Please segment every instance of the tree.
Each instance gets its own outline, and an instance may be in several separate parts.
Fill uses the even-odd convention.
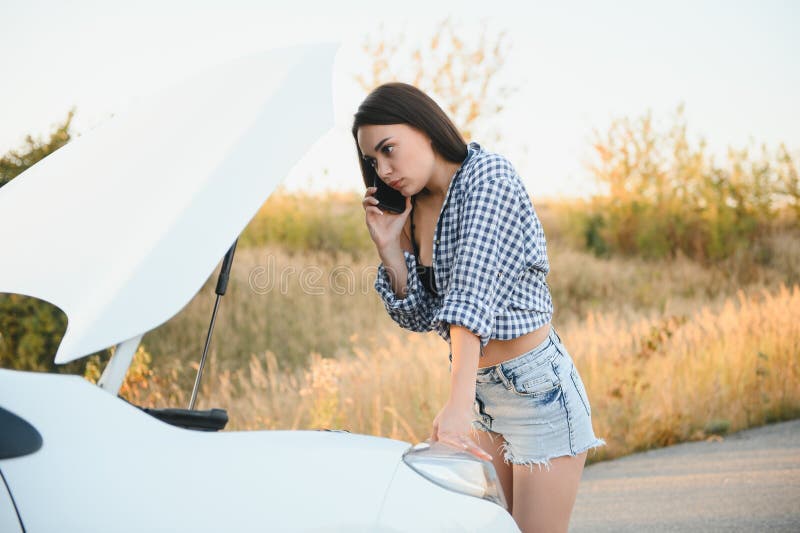
[[[438,29],[425,46],[418,46],[410,51],[403,45],[404,35],[372,41],[368,37],[361,47],[371,60],[371,70],[368,75],[360,74],[355,76],[355,81],[367,92],[384,83],[392,81],[404,81],[424,91],[437,101],[453,120],[465,138],[470,139],[478,128],[485,126],[484,122],[504,109],[503,103],[518,89],[498,83],[496,76],[504,64],[506,55],[510,46],[504,30],[489,42],[485,23],[478,44],[471,47],[447,17],[440,23]],[[496,142],[500,135],[494,132],[493,137]],[[386,34],[382,28],[377,33],[382,36]]]
[[[0,159],[0,188],[4,185],[45,157],[66,144],[71,138],[70,125],[75,112],[73,107],[69,112],[64,122],[56,126],[46,142],[39,139],[34,139],[30,134],[25,137],[25,146],[17,150],[11,150]]]

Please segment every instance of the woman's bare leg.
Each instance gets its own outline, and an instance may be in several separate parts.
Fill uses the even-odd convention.
[[[475,430],[476,440],[480,447],[492,456],[492,462],[496,471],[508,505],[508,512],[511,513],[513,508],[513,469],[511,464],[505,464],[501,447],[506,442],[501,434],[494,432],[488,432]]]
[[[532,471],[528,465],[513,465],[513,488],[514,500],[517,504],[512,515],[523,533],[566,533],[588,452],[586,451],[575,456],[562,456],[551,459],[549,472],[545,466],[534,465]]]

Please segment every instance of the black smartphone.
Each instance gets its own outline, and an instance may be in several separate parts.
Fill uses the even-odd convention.
[[[403,213],[406,208],[406,197],[399,191],[391,187],[378,177],[377,173],[372,170],[373,180],[373,186],[377,187],[374,197],[378,200],[377,208],[390,211],[396,213]]]

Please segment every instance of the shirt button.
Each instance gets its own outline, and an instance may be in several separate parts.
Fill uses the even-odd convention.
[[[437,245],[438,245],[440,241],[438,240],[440,239],[436,239],[435,242]]]

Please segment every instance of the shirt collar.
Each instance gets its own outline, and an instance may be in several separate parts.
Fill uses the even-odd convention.
[[[482,148],[480,144],[476,141],[472,141],[467,144],[467,155],[465,159],[462,164],[462,169],[466,165],[469,160],[476,154],[481,152]]]
[[[478,154],[483,150],[480,144],[476,141],[472,141],[467,144],[467,155],[451,181],[451,185],[460,175],[465,168],[473,157]]]
[[[469,162],[474,156],[482,151],[482,148],[479,143],[475,141],[472,141],[467,144],[467,155],[449,183],[448,190],[446,191],[444,204],[446,204],[450,196],[450,191],[460,175]]]

